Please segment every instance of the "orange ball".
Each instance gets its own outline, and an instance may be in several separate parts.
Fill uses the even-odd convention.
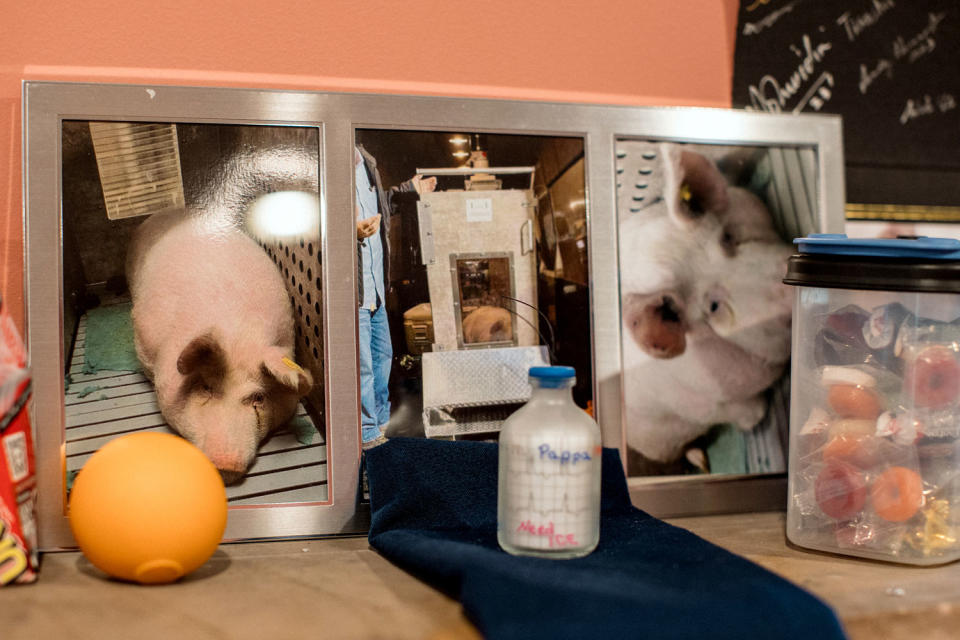
[[[75,479],[69,501],[69,520],[72,532],[81,550],[94,566],[116,578],[148,584],[173,582],[204,564],[219,546],[227,523],[227,498],[221,476],[215,467],[199,449],[182,438],[167,433],[143,432],[120,437],[106,444],[89,459]]]
[[[882,519],[892,522],[902,522],[911,518],[919,509],[923,503],[922,479],[918,473],[905,467],[895,466],[886,470],[875,480],[871,489],[871,500],[875,511]]]
[[[835,413],[843,418],[854,418],[874,420],[883,412],[880,400],[875,393],[861,386],[842,384],[831,385],[828,394],[828,403]]]

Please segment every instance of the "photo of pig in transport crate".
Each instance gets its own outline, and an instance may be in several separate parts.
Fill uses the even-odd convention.
[[[790,354],[792,295],[782,283],[793,238],[817,231],[815,150],[801,147],[763,147],[684,144],[643,140],[618,140],[616,150],[624,422],[629,476],[653,476],[694,474],[755,474],[784,472],[789,394],[788,365]]]
[[[230,505],[328,501],[323,356],[322,246],[319,199],[320,131],[312,127],[67,120],[62,123],[63,334],[65,355],[66,453],[68,485],[93,453],[113,438],[139,431],[174,432],[196,445],[222,473]]]
[[[576,369],[575,401],[587,411],[592,407],[593,381],[589,307],[590,291],[584,145],[583,138],[453,131],[356,130],[354,174],[358,252],[358,311],[361,400],[361,441],[366,449],[393,437],[421,437],[452,440],[496,440],[503,421],[530,398],[529,366],[548,364],[570,365]]]

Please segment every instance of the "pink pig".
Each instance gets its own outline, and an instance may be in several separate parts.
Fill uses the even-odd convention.
[[[293,362],[294,330],[292,307],[281,276],[272,261],[252,239],[234,227],[216,224],[202,217],[182,213],[151,216],[136,231],[127,256],[127,274],[133,301],[132,315],[137,353],[147,376],[154,382],[159,408],[172,429],[200,448],[220,471],[227,485],[239,482],[255,458],[260,443],[274,429],[293,417],[299,399],[312,387],[312,376]]]
[[[463,319],[462,328],[465,344],[497,342],[512,340],[512,320],[509,310],[500,307],[486,306],[481,306],[473,310]]]
[[[717,423],[732,423],[745,430],[753,429],[767,411],[764,391],[783,374],[790,355],[792,292],[781,282],[791,248],[778,237],[767,209],[758,198],[745,189],[729,186],[712,160],[676,145],[665,144],[625,150],[624,164],[638,156],[658,156],[663,165],[662,184],[652,184],[656,175],[650,176],[650,191],[662,188],[663,198],[646,207],[636,205],[643,197],[621,192],[620,238],[626,440],[629,447],[655,463],[671,463],[683,455],[688,444]],[[698,451],[687,457],[698,464]]]

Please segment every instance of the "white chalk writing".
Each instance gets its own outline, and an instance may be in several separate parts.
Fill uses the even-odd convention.
[[[885,58],[879,60],[874,68],[870,69],[864,64],[860,64],[860,74],[859,89],[861,94],[866,94],[869,88],[881,75],[885,75],[889,78],[893,78],[893,63],[889,60]]]
[[[872,0],[872,6],[868,11],[851,16],[850,12],[846,12],[842,14],[836,19],[836,23],[844,29],[849,41],[855,41],[858,36],[870,27],[876,24],[884,14],[895,6],[894,0]]]
[[[747,110],[761,110],[775,112],[783,111],[794,97],[812,80],[813,85],[792,110],[799,111],[809,104],[817,109],[830,97],[829,87],[833,86],[832,74],[825,72],[817,74],[817,67],[832,48],[832,42],[818,42],[815,46],[809,35],[804,34],[802,38],[802,48],[790,44],[791,51],[800,58],[800,63],[785,82],[781,83],[775,76],[768,74],[763,76],[757,84],[749,86],[750,104]],[[819,93],[821,89],[825,90],[823,94]],[[817,99],[815,105],[813,98]]]
[[[898,36],[893,44],[894,57],[899,60],[905,57],[912,63],[922,56],[934,50],[936,46],[936,41],[933,37],[947,13],[929,13],[927,26],[911,39],[907,40],[902,36]]]
[[[904,125],[915,119],[940,113],[944,113],[955,109],[957,104],[954,95],[947,93],[938,95],[936,99],[927,93],[919,102],[909,98],[900,116],[900,123]]]
[[[909,98],[900,117],[900,123],[905,124],[910,121],[925,115],[935,114],[935,110],[931,96],[925,95],[922,101],[917,102]]]
[[[811,86],[803,97],[793,109],[793,113],[799,113],[808,107],[815,111],[820,111],[828,100],[832,97],[832,89],[834,86],[834,78],[832,74],[825,71],[820,76]]]
[[[745,22],[741,33],[745,36],[755,35],[770,27],[774,24],[785,14],[793,11],[794,7],[802,0],[795,0],[772,12],[757,22]]]
[[[942,94],[938,99],[938,107],[942,114],[943,113],[952,110],[957,107],[957,103],[955,97],[951,94]]]

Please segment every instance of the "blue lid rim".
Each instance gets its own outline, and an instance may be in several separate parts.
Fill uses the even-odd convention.
[[[937,238],[928,236],[893,238],[850,238],[845,234],[811,234],[807,237],[793,239],[801,254],[819,254],[843,256],[863,256],[885,258],[920,258],[930,260],[960,260],[960,240],[953,238]]]
[[[553,366],[534,366],[529,368],[529,377],[533,378],[548,379],[559,379],[574,378],[576,374],[574,367],[555,365]]]

